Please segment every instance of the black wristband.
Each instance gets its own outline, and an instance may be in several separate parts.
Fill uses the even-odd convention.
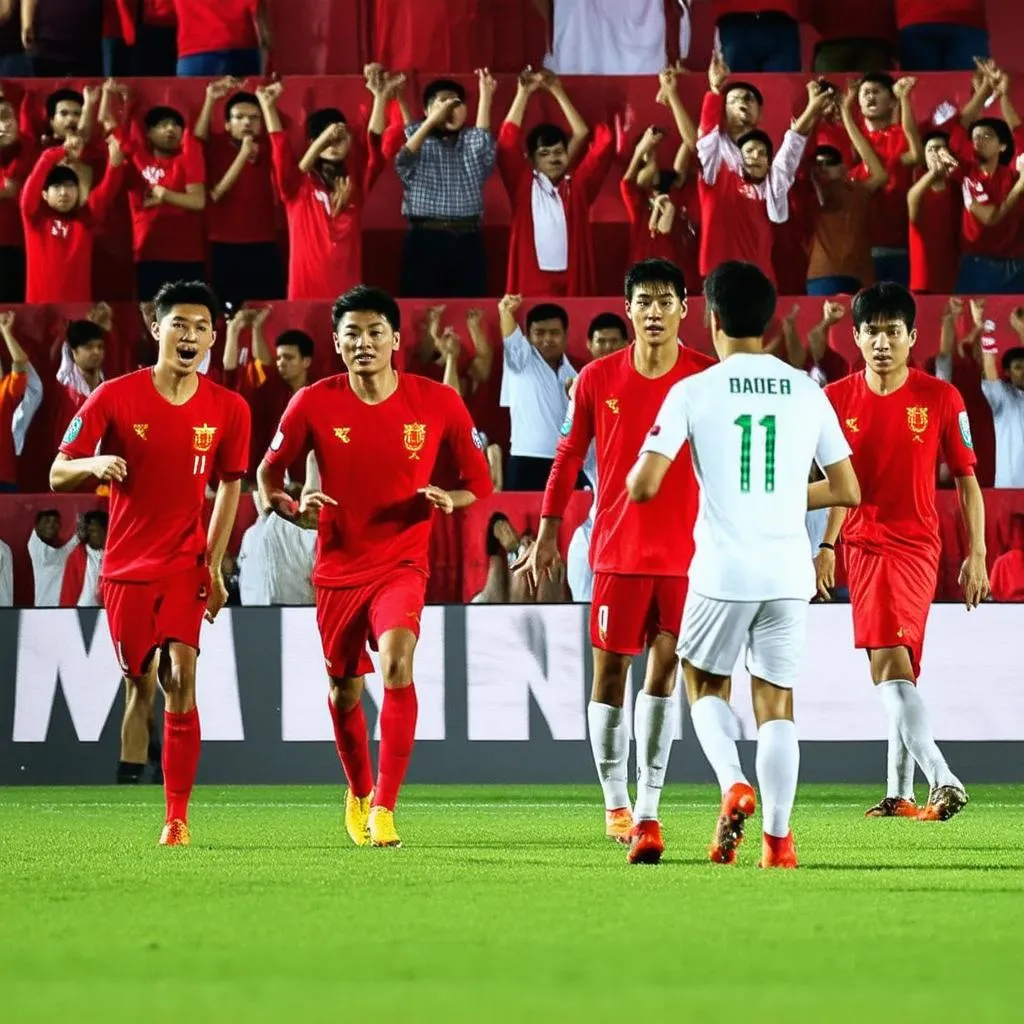
[[[826,549],[834,551],[834,545],[830,543],[826,542],[821,542],[819,545],[819,549]]]

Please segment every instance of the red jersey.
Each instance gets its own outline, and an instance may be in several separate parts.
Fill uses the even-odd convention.
[[[266,138],[259,138],[256,158],[246,162],[237,181],[217,202],[208,194],[219,183],[238,155],[239,145],[225,133],[212,134],[205,146],[208,193],[206,209],[208,234],[211,241],[229,243],[263,243],[276,241],[275,198],[271,169],[270,145]]]
[[[320,510],[313,583],[323,587],[349,587],[362,585],[397,567],[411,567],[428,575],[428,555],[433,509],[418,490],[434,483],[435,466],[442,443],[455,454],[462,488],[481,498],[491,494],[492,484],[480,437],[460,396],[451,388],[402,371],[395,393],[377,405],[367,404],[353,393],[347,374],[335,375],[301,389],[291,400],[264,461],[282,477],[285,468],[312,447],[317,457],[323,491],[339,503]]]
[[[196,54],[225,50],[254,49],[259,46],[255,24],[255,17],[259,0],[173,0],[178,25],[177,50],[179,58]]]
[[[185,210],[167,203],[146,208],[144,199],[154,185],[159,185],[173,192],[184,193],[188,185],[204,185],[206,180],[205,165],[202,146],[189,132],[185,132],[181,151],[169,156],[157,155],[146,144],[130,146],[129,196],[133,227],[134,256],[137,261],[201,262],[205,259],[203,212]]]
[[[32,169],[34,158],[30,147],[21,139],[0,150],[0,191],[5,191],[14,182],[23,185]],[[0,197],[0,246],[9,247],[24,247],[24,236],[17,194],[12,198]]]
[[[636,344],[587,364],[579,375],[543,499],[542,516],[563,517],[591,442],[595,444],[597,475],[596,510],[590,550],[590,562],[594,572],[624,575],[686,576],[693,553],[692,533],[698,505],[698,489],[688,449],[673,463],[657,496],[648,503],[631,502],[626,489],[626,479],[668,392],[675,383],[714,364],[714,359],[680,345],[674,367],[658,378],[643,377],[633,366]]]
[[[986,29],[986,0],[895,0],[897,25],[901,29],[920,24],[953,24]]]
[[[941,546],[936,502],[936,474],[940,453],[955,477],[972,475],[976,461],[968,418],[962,396],[952,385],[912,368],[903,387],[883,397],[869,390],[864,372],[849,376],[824,389],[837,413],[853,453],[852,462],[861,485],[862,503],[848,513],[843,530],[843,542],[876,553],[917,547],[936,554]]]
[[[962,211],[961,182],[951,178],[941,190],[929,188],[922,197],[917,219],[909,224],[910,287],[916,294],[949,294],[955,291],[960,255],[960,236]]]
[[[17,467],[12,422],[14,413],[24,396],[27,388],[28,378],[27,372],[11,372],[0,378],[0,483],[14,484],[17,480]]]
[[[275,366],[265,364],[254,358],[233,370],[225,371],[223,383],[240,394],[250,407],[253,421],[250,451],[250,466],[254,469],[260,462],[294,393],[282,380]],[[303,454],[286,468],[292,481],[305,481],[305,458]]]
[[[874,193],[869,210],[869,232],[872,246],[902,249],[907,248],[908,219],[907,194],[913,181],[913,168],[903,163],[902,156],[910,151],[906,136],[900,123],[873,132],[864,123],[861,128],[889,175],[887,183]],[[851,171],[851,177],[865,181],[870,176],[866,165],[860,163]]]
[[[214,473],[224,482],[245,476],[249,445],[250,415],[243,399],[199,374],[197,391],[184,405],[172,405],[155,388],[150,367],[102,383],[90,396],[68,426],[59,450],[74,459],[94,456],[98,443],[102,454],[122,456],[128,466],[127,478],[123,483],[111,482],[109,535],[104,553],[103,579],[150,582],[204,562],[207,543],[204,522],[206,486]]]
[[[490,10],[491,4],[476,0],[375,0],[374,48],[375,58],[385,67],[409,73],[413,71],[469,74],[484,65],[481,60],[483,51],[494,48]]]
[[[836,0],[811,0],[809,23],[819,32],[823,41],[847,39],[879,39],[895,41],[896,27],[893,15],[892,0],[861,0],[856,4],[841,3]]]
[[[26,247],[26,303],[67,303],[92,301],[92,274],[93,248],[98,225],[108,216],[123,180],[124,165],[108,168],[101,181],[90,191],[85,205],[67,215],[55,213],[42,199],[43,184],[48,174],[65,156],[63,148],[50,148],[42,154],[23,185],[20,200]]]
[[[679,263],[682,248],[681,233],[685,229],[686,218],[678,208],[679,194],[683,189],[673,189],[668,194],[671,201],[678,206],[670,234],[651,234],[650,225],[653,193],[631,182],[622,179],[620,183],[620,192],[630,223],[629,264],[652,258],[659,258]]]
[[[288,287],[288,300],[332,300],[362,281],[362,213],[366,198],[384,167],[380,136],[367,132],[367,152],[353,140],[347,163],[351,189],[348,203],[338,214],[332,213],[332,193],[318,173],[302,174],[288,138],[282,131],[270,134],[274,180],[286,212],[290,237]]]

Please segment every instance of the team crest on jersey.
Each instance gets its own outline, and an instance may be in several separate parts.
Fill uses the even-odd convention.
[[[845,425],[851,433],[858,433],[860,430],[857,417],[845,419]]]
[[[75,416],[69,424],[64,435],[62,443],[67,444],[73,443],[79,435],[83,426],[83,419],[79,416]]]
[[[914,442],[923,443],[923,439],[919,436],[926,431],[928,426],[928,409],[925,407],[906,407],[908,425],[914,436]]]
[[[201,453],[205,453],[209,452],[212,446],[217,428],[204,423],[202,426],[193,427],[194,437],[194,451]]]
[[[333,432],[335,437],[344,444],[350,444],[350,427],[334,427]]]
[[[140,439],[145,440],[147,439],[148,424],[144,423],[140,424],[133,424],[133,429],[135,433]]]
[[[409,453],[410,460],[419,460],[421,451],[426,441],[426,425],[421,423],[404,424],[403,431],[403,442],[406,449]]]
[[[619,402],[617,398],[606,399],[605,404],[614,415],[619,415]]]
[[[974,448],[970,425],[967,412],[961,410],[958,415],[958,424],[962,442],[969,450]]]

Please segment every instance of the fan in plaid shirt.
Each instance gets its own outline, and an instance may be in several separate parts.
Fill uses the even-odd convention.
[[[406,126],[407,141],[396,157],[396,169],[405,189],[403,212],[411,222],[403,253],[402,294],[408,297],[479,297],[486,294],[486,259],[482,237],[483,187],[495,164],[496,142],[490,131],[491,110],[496,83],[486,68],[479,72],[480,91],[476,127],[465,127],[467,112],[464,89],[456,82],[438,79],[427,86],[424,96],[425,120]]]

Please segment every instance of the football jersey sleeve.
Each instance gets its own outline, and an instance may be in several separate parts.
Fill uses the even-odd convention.
[[[246,476],[247,471],[251,432],[251,417],[248,404],[239,395],[226,391],[222,397],[229,407],[229,414],[227,418],[227,434],[217,451],[217,468],[219,477],[226,481],[238,480]]]
[[[819,435],[814,459],[820,467],[825,468],[851,457],[852,451],[844,435],[834,407],[821,391],[814,391],[814,399],[819,408]]]
[[[951,385],[946,388],[946,400],[943,411],[943,419],[941,433],[941,446],[945,460],[953,476],[960,477],[973,475],[976,458],[968,415],[960,392]]]
[[[101,384],[90,395],[67,426],[59,448],[60,452],[72,459],[87,458],[95,454],[98,446],[105,435],[112,415],[112,405],[109,385]]]
[[[662,455],[671,460],[676,460],[680,451],[689,438],[691,403],[688,381],[684,380],[677,383],[670,389],[662,405],[655,422],[643,443],[640,454],[649,452]]]
[[[593,371],[588,372],[589,366],[576,379],[564,422],[560,430],[561,436],[549,475],[542,502],[542,517],[563,518],[580,472],[595,435],[593,393]]]
[[[310,424],[308,412],[310,397],[310,388],[306,387],[296,392],[290,400],[264,458],[269,467],[283,469],[293,464],[297,458],[305,452],[310,433]]]
[[[469,412],[460,396],[451,389],[445,389],[451,395],[446,415],[444,439],[454,456],[462,488],[469,491],[478,499],[484,498],[491,494],[493,489],[489,467],[483,452],[484,446],[483,438],[475,427]]]

